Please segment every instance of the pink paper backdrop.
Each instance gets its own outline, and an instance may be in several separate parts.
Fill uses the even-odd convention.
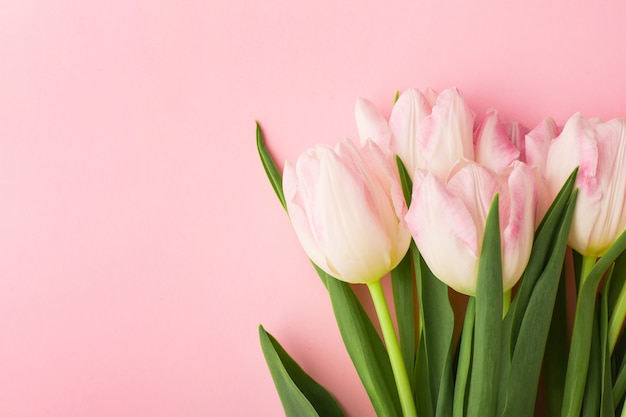
[[[395,89],[458,86],[479,115],[491,106],[531,127],[547,114],[562,122],[575,111],[606,118],[626,115],[626,3],[614,1],[394,1],[204,1],[178,0],[45,1],[1,1],[0,16],[0,416],[58,416],[279,416],[283,412],[259,347],[257,327],[261,322],[316,379],[331,389],[351,417],[374,415],[340,340],[324,288],[311,269],[263,172],[255,150],[254,119],[262,121],[270,147],[279,160],[292,159],[315,142],[333,143],[346,136],[354,137],[353,104],[359,94],[375,101],[383,112],[389,112]]]

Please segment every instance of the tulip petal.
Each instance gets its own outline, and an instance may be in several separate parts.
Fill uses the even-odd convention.
[[[386,120],[378,111],[372,102],[363,98],[358,98],[356,102],[355,111],[355,118],[361,144],[365,144],[367,139],[371,139],[377,143],[383,149],[390,149],[390,131]]]
[[[329,166],[323,168],[319,181],[321,187],[319,195],[320,209],[318,215],[322,218],[329,238],[323,245],[330,264],[336,272],[335,275],[348,282],[371,282],[379,279],[389,270],[391,242],[377,216],[376,208],[372,206],[372,198],[361,178],[356,177],[345,165],[339,162],[338,160],[326,161]]]
[[[406,217],[406,221],[424,260],[438,278],[457,291],[466,294],[473,294],[475,290],[475,283],[478,264],[478,252],[477,231],[471,215],[460,198],[449,192],[441,182],[432,174],[418,169],[415,174],[412,202]]]
[[[446,179],[453,165],[462,158],[474,159],[473,142],[473,129],[474,115],[456,88],[451,88],[440,93],[430,115],[424,119],[419,128],[418,135],[418,144],[426,163],[426,168],[442,180]]]
[[[524,140],[525,156],[522,160],[532,167],[537,167],[544,173],[546,169],[546,162],[551,143],[558,133],[558,127],[552,118],[545,118],[532,130],[525,136]]]
[[[487,113],[477,133],[475,147],[475,160],[480,164],[488,168],[497,173],[501,173],[512,163],[520,157],[520,150],[512,143],[510,138],[505,129],[505,126],[500,122],[498,114],[496,110],[491,109]]]
[[[461,167],[448,181],[447,188],[450,192],[462,200],[464,204],[471,216],[477,231],[477,254],[482,244],[483,230],[489,210],[495,194],[501,192],[502,188],[494,174],[486,168],[470,161],[466,161]]]
[[[598,158],[598,147],[592,124],[577,113],[568,120],[559,136],[552,141],[546,162],[546,177],[551,195],[556,195],[571,172],[579,165],[579,169],[576,184],[579,190],[569,242],[572,247],[583,254],[587,254],[587,248],[596,220],[600,213],[600,205],[602,197],[602,191],[596,177]]]
[[[417,139],[417,134],[420,123],[431,113],[431,106],[422,93],[414,89],[409,89],[399,97],[392,110],[389,122],[389,127],[392,133],[392,149],[401,159],[405,165],[408,172],[412,175],[415,169],[425,167],[425,162],[418,146]]]
[[[626,228],[626,147],[625,119],[615,119],[596,125],[596,136],[598,144],[598,168],[596,177],[603,191],[600,212],[592,230],[589,240],[591,246],[588,250],[598,255],[604,254],[612,244]]]
[[[283,172],[283,191],[290,220],[298,238],[305,252],[310,259],[321,268],[328,272],[330,268],[326,261],[326,258],[312,231],[312,226],[307,215],[307,204],[303,199],[307,198],[300,193],[301,189],[295,167],[294,167],[287,161],[285,164]]]
[[[522,275],[530,258],[535,230],[534,225],[536,201],[536,195],[534,183],[534,175],[530,167],[521,162],[515,162],[508,178],[508,189],[506,195],[506,206],[501,205],[500,210],[506,222],[503,226],[502,233],[503,279],[504,291],[512,288]]]

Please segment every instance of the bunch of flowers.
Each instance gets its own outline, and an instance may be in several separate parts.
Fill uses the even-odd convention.
[[[551,416],[626,416],[626,337],[620,337],[626,310],[626,119],[600,120],[574,115],[561,127],[548,117],[531,131],[515,123],[503,123],[495,110],[488,111],[476,129],[474,114],[456,88],[440,92],[409,90],[398,96],[388,119],[382,116],[370,101],[358,98],[355,113],[360,142],[342,141],[333,147],[320,145],[303,153],[294,164],[286,163],[282,175],[265,147],[262,133],[257,124],[257,144],[263,165],[305,251],[328,291],[343,341],[378,416],[463,417],[534,416],[540,378],[545,399],[540,413]],[[260,326],[261,345],[287,416],[344,416],[332,395],[305,373],[271,335]],[[352,290],[353,284],[365,284],[371,293],[383,339]],[[380,280],[390,274],[397,334]],[[573,319],[566,314],[567,294],[570,285],[576,293]],[[466,295],[467,304],[450,303],[450,290]],[[455,308],[466,308],[461,314],[460,337],[455,334]]]

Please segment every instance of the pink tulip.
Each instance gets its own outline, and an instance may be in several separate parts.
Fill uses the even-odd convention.
[[[301,155],[294,166],[286,163],[283,176],[283,188],[291,221],[301,244],[311,260],[329,274],[341,280],[352,283],[370,283],[378,280],[396,266],[407,252],[411,238],[403,218],[407,210],[397,173],[387,157],[373,141],[367,141],[363,146],[357,147],[346,139],[334,148],[321,145],[311,149]]]
[[[550,195],[554,198],[574,168],[579,167],[576,185],[579,191],[573,222],[569,238],[569,245],[584,256],[602,256],[617,238],[626,228],[626,119],[615,119],[604,122],[594,119],[585,119],[579,114],[575,114],[568,120],[559,136],[549,141],[549,135],[542,139],[549,142],[539,146],[533,157],[538,161],[545,160],[544,172]]]
[[[525,153],[523,161],[527,163],[533,170],[538,197],[536,221],[536,226],[538,226],[552,203],[555,196],[550,191],[546,179],[544,175],[546,167],[547,157],[551,141],[558,135],[560,130],[552,118],[545,118],[540,124],[527,134],[524,139],[524,147]]]
[[[473,142],[473,129],[474,115],[456,88],[450,88],[438,94],[429,89],[423,93],[414,89],[409,89],[403,93],[393,107],[388,124],[377,111],[371,102],[363,99],[357,100],[355,115],[361,141],[371,139],[400,157],[411,175],[417,168],[430,170],[440,179],[445,180],[453,166],[462,158],[474,159]]]
[[[434,173],[418,169],[415,174],[412,202],[406,217],[407,224],[426,263],[438,278],[457,291],[469,295],[475,294],[480,251],[482,247],[486,217],[495,194],[499,193],[499,206],[503,268],[503,285],[505,291],[513,287],[524,271],[529,258],[533,240],[534,228],[535,194],[532,172],[526,164],[515,161],[499,176],[490,170],[471,161],[463,161],[452,174],[447,183],[442,182]]]

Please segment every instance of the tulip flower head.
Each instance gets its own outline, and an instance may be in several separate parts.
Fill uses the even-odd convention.
[[[398,175],[387,155],[371,140],[358,147],[348,140],[344,140],[334,148],[320,145],[302,154],[294,166],[287,162],[283,174],[283,189],[290,218],[298,238],[309,258],[324,271],[341,280],[352,283],[370,283],[378,280],[396,266],[407,252],[411,238],[403,218],[407,210]]]
[[[543,170],[551,197],[554,198],[566,179],[578,165],[579,169],[576,184],[579,190],[569,241],[569,245],[584,256],[602,256],[626,228],[626,119],[615,119],[604,122],[596,119],[585,119],[579,114],[575,114],[568,120],[560,134],[555,138],[538,135],[539,141],[534,152],[527,151],[528,157],[534,157],[538,165],[545,160]]]
[[[457,291],[469,295],[475,295],[479,261],[487,215],[495,194],[499,194],[500,231],[503,268],[503,287],[505,291],[513,287],[522,274],[529,259],[533,241],[535,208],[536,200],[532,172],[527,165],[518,161],[513,163],[502,176],[472,161],[462,161],[445,184],[433,173],[423,170],[416,170],[414,181],[412,202],[406,217],[407,223],[423,258],[433,273],[442,281]]]
[[[410,175],[417,169],[428,169],[443,181],[453,167],[461,158],[474,159],[473,142],[473,131],[474,115],[456,88],[450,88],[438,94],[432,90],[427,90],[423,93],[414,89],[407,90],[399,97],[392,110],[388,123],[377,111],[372,103],[363,99],[358,99],[355,112],[357,125],[361,140],[372,139],[382,147],[399,156],[405,165]]]

